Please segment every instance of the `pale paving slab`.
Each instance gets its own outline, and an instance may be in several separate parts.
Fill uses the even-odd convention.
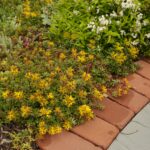
[[[150,150],[150,104],[146,104],[148,105],[140,112],[136,116],[123,130],[116,139],[111,145],[108,149],[109,150]]]

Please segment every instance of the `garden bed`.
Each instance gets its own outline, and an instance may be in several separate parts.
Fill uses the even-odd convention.
[[[79,0],[54,0],[41,0],[37,1],[29,0],[14,0],[13,2],[9,0],[5,0],[1,3],[0,14],[1,18],[0,27],[0,100],[0,118],[1,136],[0,143],[3,147],[8,141],[13,149],[33,149],[30,147],[35,147],[34,141],[43,137],[47,132],[51,135],[59,134],[64,130],[70,130],[75,126],[82,124],[86,121],[94,118],[93,109],[103,110],[105,106],[102,101],[109,95],[113,97],[119,97],[127,94],[130,88],[130,84],[126,78],[127,75],[136,71],[139,66],[134,62],[143,57],[150,57],[149,44],[150,37],[149,28],[150,23],[147,12],[149,5],[137,0],[108,0],[104,1],[90,0],[85,1]],[[6,130],[6,134],[2,132]]]

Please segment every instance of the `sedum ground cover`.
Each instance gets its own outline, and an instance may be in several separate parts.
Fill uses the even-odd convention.
[[[113,96],[120,96],[128,93],[130,86],[125,76],[137,70],[137,66],[133,63],[141,57],[150,57],[150,20],[149,12],[150,4],[148,0],[84,0],[29,0],[4,0],[0,2],[0,97],[0,146],[4,149],[14,149],[25,150],[38,149],[35,144],[35,140],[42,138],[44,134],[48,133],[52,135],[60,133],[64,130],[70,130],[73,126],[78,125],[94,117],[93,108],[100,109],[105,109],[101,103],[109,94]]]

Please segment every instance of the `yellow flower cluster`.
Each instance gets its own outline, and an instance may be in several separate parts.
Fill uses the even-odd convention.
[[[84,98],[86,98],[87,94],[87,92],[83,90],[80,90],[79,93],[79,97]]]
[[[21,109],[21,113],[22,117],[28,117],[32,111],[31,107],[27,106],[22,106]]]
[[[22,99],[24,95],[23,91],[18,91],[14,92],[14,98],[18,100],[21,100]]]
[[[72,125],[70,121],[65,121],[63,125],[63,128],[66,130],[70,130],[72,127]]]
[[[119,52],[112,52],[111,55],[112,59],[116,61],[117,63],[121,65],[122,64],[126,61],[127,57],[123,52],[117,53]]]
[[[10,68],[10,72],[15,75],[17,75],[19,72],[19,70],[17,66],[12,65]]]
[[[90,107],[91,106],[86,105],[83,105],[79,106],[79,113],[81,117],[87,117],[85,118],[90,119],[94,117],[94,115]]]
[[[31,11],[30,4],[30,0],[25,0],[25,2],[23,4],[23,15],[27,18],[32,17],[36,17],[37,15],[37,13]]]
[[[60,126],[56,125],[55,126],[51,126],[48,131],[49,134],[52,135],[58,134],[62,132],[62,128]]]
[[[84,81],[89,81],[91,79],[91,75],[89,73],[83,72],[82,77]]]
[[[129,53],[131,54],[132,58],[136,58],[137,57],[139,53],[139,49],[135,47],[131,46],[133,47],[129,48]]]
[[[96,88],[95,87],[93,91],[93,95],[96,99],[100,99],[98,100],[102,101],[104,97],[103,93],[102,93]]]
[[[40,74],[36,73],[27,72],[25,76],[27,78],[33,80],[39,80],[40,78]]]
[[[42,108],[39,110],[40,116],[45,116],[49,118],[51,113],[53,112],[49,109],[47,109],[43,107],[44,108]]]
[[[71,95],[69,96],[67,95],[63,101],[64,103],[67,107],[71,107],[75,102],[75,100]]]
[[[8,90],[2,92],[2,96],[5,100],[6,99],[9,97],[10,91]]]
[[[41,136],[45,135],[47,131],[46,124],[44,121],[40,121],[39,124],[39,135]]]
[[[16,119],[16,112],[13,110],[9,110],[11,111],[8,111],[7,115],[7,119],[10,121],[12,121]]]

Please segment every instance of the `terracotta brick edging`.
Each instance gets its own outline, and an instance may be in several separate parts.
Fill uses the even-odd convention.
[[[44,139],[40,140],[37,142],[41,150],[106,150],[110,145],[119,133],[130,121],[146,104],[150,102],[150,60],[142,60],[137,62],[140,66],[140,69],[135,73],[129,76],[128,79],[132,86],[132,88],[129,92],[128,95],[122,97],[116,98],[111,98],[113,97],[108,98],[103,102],[106,107],[103,111],[94,110],[96,116],[94,119],[74,128],[69,132],[65,131],[62,133],[58,135],[53,136],[45,135]]]

